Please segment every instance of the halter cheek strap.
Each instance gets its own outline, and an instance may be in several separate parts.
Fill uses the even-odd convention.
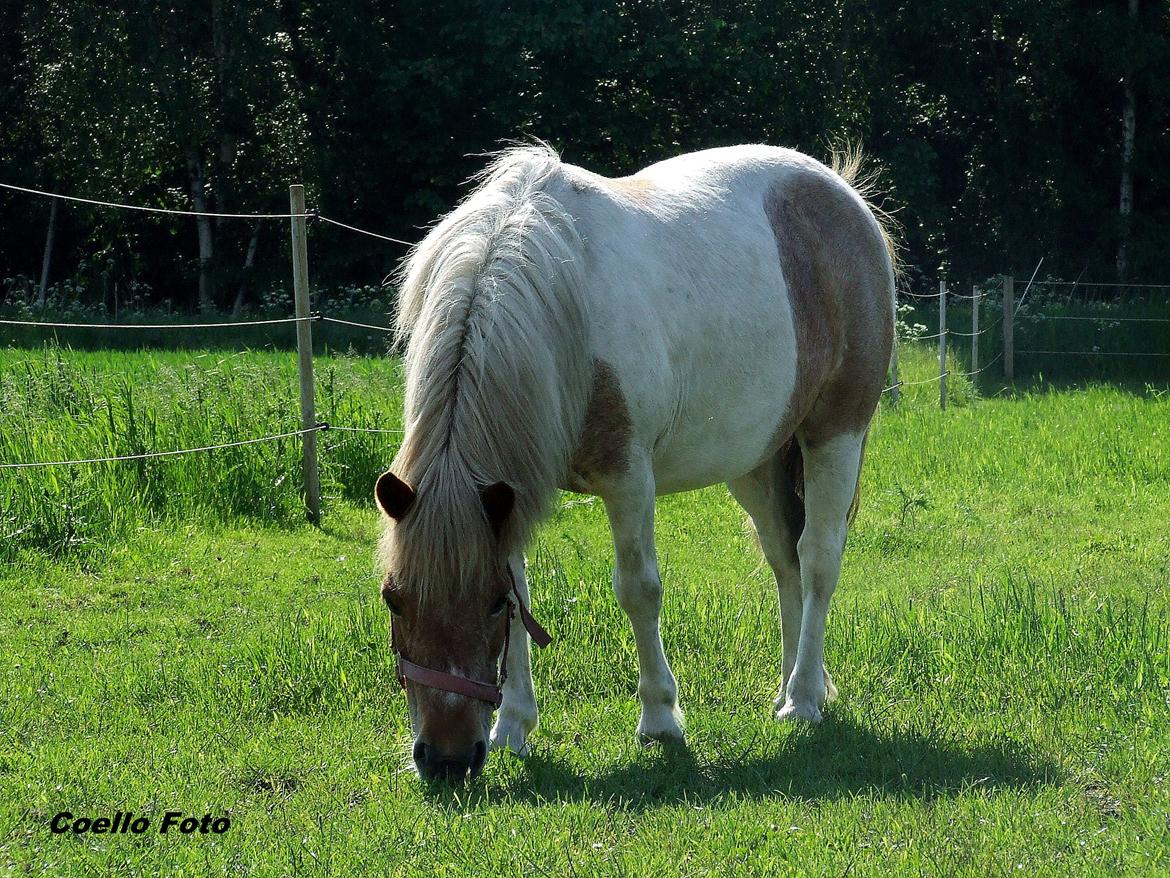
[[[541,648],[547,647],[551,641],[551,637],[532,615],[520,595],[514,574],[509,566],[511,590],[516,602],[508,597],[503,650],[496,683],[488,684],[420,665],[407,659],[394,642],[392,624],[391,629],[392,648],[397,660],[396,674],[401,686],[405,689],[407,680],[434,689],[450,692],[488,703],[498,709],[502,701],[504,683],[507,677],[507,663],[510,641],[511,623],[518,609],[522,624],[535,644]]]

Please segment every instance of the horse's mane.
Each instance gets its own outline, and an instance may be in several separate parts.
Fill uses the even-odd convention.
[[[477,180],[479,186],[417,245],[399,274],[397,341],[406,343],[405,439],[391,469],[417,491],[416,504],[401,522],[388,528],[383,544],[383,558],[418,591],[465,587],[484,574],[500,554],[483,512],[478,490],[497,481],[507,481],[516,492],[516,505],[501,539],[506,552],[523,544],[564,477],[580,427],[590,380],[581,285],[582,244],[571,217],[547,190],[561,178],[561,161],[552,149],[542,144],[512,148],[497,154]]]

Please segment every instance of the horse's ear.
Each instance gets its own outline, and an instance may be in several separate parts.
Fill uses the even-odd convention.
[[[389,517],[397,521],[401,520],[409,510],[414,502],[416,496],[414,490],[406,483],[390,472],[385,472],[378,479],[375,486],[375,500],[380,510]]]
[[[480,494],[486,516],[495,534],[499,535],[514,506],[515,494],[512,488],[505,482],[501,481],[488,486],[481,489]]]

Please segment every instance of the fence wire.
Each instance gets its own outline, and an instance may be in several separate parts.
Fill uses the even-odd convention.
[[[98,206],[160,214],[216,218],[245,219],[284,219],[312,217],[311,213],[300,214],[282,213],[223,213],[161,208],[106,201],[81,197],[65,195],[0,182],[0,188],[62,200]]]
[[[927,294],[916,293],[908,290],[898,290],[895,296],[924,300],[939,300],[941,292],[935,292]],[[945,292],[948,300],[973,300],[977,298],[986,298],[986,295],[971,295],[959,293],[949,289]]]
[[[155,207],[102,200],[61,194],[33,188],[0,182],[0,188],[50,198],[102,207],[166,215],[200,217],[223,219],[245,219],[256,220],[301,218],[306,219],[316,219],[348,230],[360,234],[409,247],[414,246],[411,242],[366,230],[320,214],[319,211],[312,210],[301,213],[243,213],[200,211]]]
[[[399,429],[358,427],[331,425],[327,428],[331,431],[376,434],[384,434],[403,435],[405,430]]]
[[[941,378],[953,375],[957,377],[965,377],[969,378],[977,375],[985,371],[999,361],[1002,357],[1002,351],[977,370],[956,373],[949,370],[929,378],[911,382],[907,382],[899,381],[884,388],[881,393],[889,392],[899,388],[926,384],[939,381]]]
[[[135,461],[171,457],[251,445],[296,437],[331,429],[327,423],[318,423],[315,427],[261,437],[189,449],[149,452],[130,455],[124,455],[95,458],[40,462],[4,463],[0,465],[0,469],[24,469],[84,465]]]
[[[395,332],[395,328],[388,326],[370,324],[326,316],[319,318],[324,322],[391,333]]]
[[[1170,318],[1136,318],[1093,316],[1038,315],[1018,315],[1023,319],[1049,321],[1079,321],[1113,323],[1170,323]]]
[[[302,436],[309,433],[326,432],[347,432],[351,433],[403,435],[404,431],[400,429],[373,428],[335,425],[328,422],[319,422],[315,427],[254,438],[188,449],[147,452],[129,455],[120,455],[96,458],[36,462],[0,463],[0,469],[27,469],[128,462],[161,458],[167,458],[257,444]]]
[[[373,232],[350,225],[341,222],[326,216],[317,214],[317,218],[321,221],[330,224],[364,235],[378,239],[410,247],[415,246],[410,242]]]
[[[947,329],[947,334],[960,337],[971,338],[980,336],[993,329],[995,325],[989,325],[975,332],[964,332],[951,329]]]
[[[1170,352],[1131,352],[1109,351],[1082,351],[1027,349],[1017,349],[1016,353],[1025,354],[1092,356],[1144,357],[1170,357]]]
[[[157,329],[180,330],[284,324],[321,319],[315,316],[298,317],[222,322],[161,324],[90,323],[27,321],[8,319],[0,319],[0,324],[41,328],[109,329],[122,330],[144,330]]]
[[[1070,286],[1125,288],[1137,288],[1170,289],[1170,284],[1121,283],[1070,281],[1046,280],[1033,281],[1033,285],[1047,285]]]

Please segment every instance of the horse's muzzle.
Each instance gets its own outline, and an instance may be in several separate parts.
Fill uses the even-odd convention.
[[[437,780],[452,783],[462,783],[469,773],[472,779],[479,775],[485,764],[487,753],[486,741],[477,741],[468,749],[460,753],[446,753],[426,741],[420,736],[415,742],[413,750],[413,758],[420,775],[424,780],[433,781]]]

